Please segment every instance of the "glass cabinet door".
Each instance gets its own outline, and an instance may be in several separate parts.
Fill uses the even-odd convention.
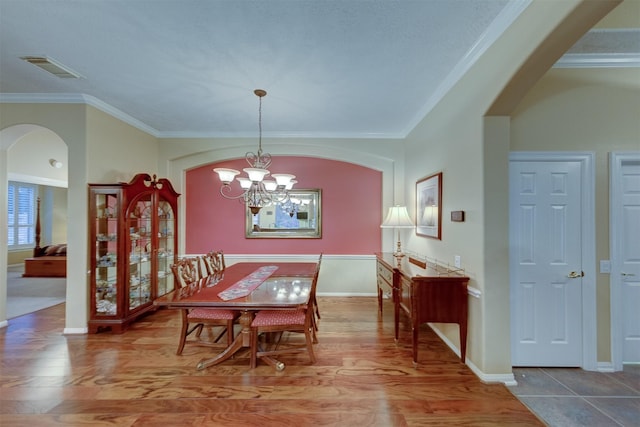
[[[95,208],[96,217],[94,218],[96,231],[95,236],[95,306],[96,316],[119,316],[117,303],[118,291],[117,257],[118,253],[118,194],[98,193],[95,197]]]
[[[126,277],[128,294],[128,306],[130,312],[138,307],[151,302],[151,282],[153,249],[152,234],[152,223],[154,216],[152,209],[152,192],[142,194],[129,207],[127,221],[127,229],[129,233],[128,262],[129,267]]]
[[[170,203],[161,197],[158,204],[158,240],[157,263],[157,297],[161,296],[173,290],[174,286],[173,279],[173,275],[170,268],[175,261],[175,256],[174,252],[175,244],[175,213]]]

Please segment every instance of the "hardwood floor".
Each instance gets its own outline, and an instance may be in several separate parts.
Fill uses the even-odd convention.
[[[179,312],[164,309],[142,319],[123,334],[63,335],[64,304],[11,320],[9,327],[0,331],[2,360],[0,367],[0,426],[11,426],[257,426],[436,426],[440,425],[473,426],[544,426],[503,384],[483,384],[427,326],[421,332],[418,368],[412,366],[409,327],[404,323],[400,343],[394,344],[391,305],[385,306],[384,320],[377,315],[377,298],[326,298],[318,298],[321,312],[319,343],[316,347],[317,362],[312,366],[306,354],[280,358],[288,366],[282,373],[263,363],[251,371],[247,352],[221,364],[199,372],[194,368],[199,360],[209,356],[211,349],[186,345],[182,356],[175,355],[180,325]]]

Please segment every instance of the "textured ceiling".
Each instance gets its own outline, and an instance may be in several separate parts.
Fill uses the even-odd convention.
[[[258,100],[252,91],[260,87],[269,93],[263,101],[263,129],[265,136],[374,137],[401,138],[415,126],[442,93],[465,71],[476,52],[492,42],[528,2],[519,0],[313,1],[275,0],[266,1],[154,0],[0,0],[0,91],[3,100],[49,102],[62,100],[91,103],[159,137],[254,136],[257,130]],[[20,56],[46,55],[79,73],[82,79],[59,79],[21,60]]]

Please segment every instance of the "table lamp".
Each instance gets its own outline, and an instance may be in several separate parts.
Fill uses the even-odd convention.
[[[384,221],[381,225],[381,228],[392,228],[396,229],[407,228],[414,228],[414,224],[409,215],[405,206],[395,205],[397,206],[390,207],[387,215]],[[393,255],[399,259],[405,255],[401,249],[400,231],[398,229],[398,235],[397,248]]]

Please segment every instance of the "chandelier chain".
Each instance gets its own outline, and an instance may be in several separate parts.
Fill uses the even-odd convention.
[[[258,122],[259,128],[259,142],[258,157],[262,157],[262,96],[259,96],[259,118]]]

